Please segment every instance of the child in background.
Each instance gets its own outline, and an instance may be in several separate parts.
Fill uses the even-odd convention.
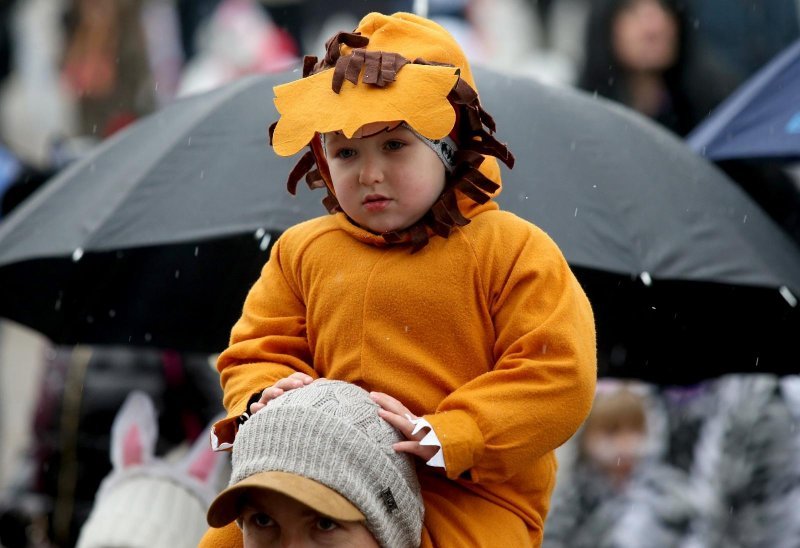
[[[604,476],[615,490],[624,490],[636,466],[644,455],[647,448],[647,420],[644,394],[636,392],[637,384],[613,383],[608,382],[602,383],[603,389],[598,390],[592,410],[585,423],[580,440],[580,457],[595,473]]]
[[[211,437],[217,449],[231,448],[238,425],[282,394],[322,377],[344,380],[368,389],[382,416],[407,438],[393,447],[425,461],[417,469],[426,511],[421,546],[539,546],[555,478],[555,449],[575,432],[591,408],[596,378],[595,331],[589,302],[555,243],[536,226],[500,209],[492,199],[501,189],[497,158],[513,166],[510,151],[493,137],[494,121],[481,107],[470,68],[457,42],[437,24],[411,14],[367,14],[354,33],[338,33],[328,42],[324,60],[305,58],[303,79],[274,88],[280,118],[270,135],[276,153],[289,156],[310,147],[288,178],[291,193],[303,176],[310,187],[326,189],[325,205],[332,214],[291,227],[276,242],[218,364],[229,418],[216,424]],[[208,532],[205,546],[231,545],[239,530],[230,528]]]
[[[392,451],[392,444],[402,440],[401,434],[377,415],[377,406],[366,391],[350,383],[320,379],[300,389],[288,392],[245,423],[237,434],[233,449],[233,468],[230,486],[217,497],[208,510],[208,523],[215,527],[224,526],[236,520],[243,532],[245,548],[294,545],[351,548],[416,548],[419,544],[424,508],[411,456]]]

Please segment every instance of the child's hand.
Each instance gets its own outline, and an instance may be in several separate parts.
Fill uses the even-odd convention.
[[[250,409],[251,415],[255,414],[266,406],[269,402],[282,394],[286,391],[302,387],[309,384],[314,380],[311,376],[300,372],[296,372],[280,380],[270,387],[264,389],[258,402],[251,404]]]
[[[396,451],[415,455],[427,462],[440,450],[438,446],[422,446],[419,442],[426,436],[427,430],[413,435],[414,426],[407,417],[417,418],[399,401],[393,397],[381,392],[371,392],[370,396],[380,407],[379,416],[385,420],[403,434],[408,441],[395,443],[393,447]]]

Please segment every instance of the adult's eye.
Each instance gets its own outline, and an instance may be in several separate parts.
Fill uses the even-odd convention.
[[[260,512],[254,512],[250,517],[250,521],[257,527],[261,528],[265,528],[274,526],[275,522],[268,514]]]
[[[339,528],[339,524],[335,521],[329,518],[325,517],[321,517],[317,520],[316,525],[317,529],[324,531],[332,531]]]

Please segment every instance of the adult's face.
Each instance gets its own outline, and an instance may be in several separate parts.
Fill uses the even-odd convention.
[[[673,15],[656,0],[633,0],[616,15],[612,25],[612,46],[618,62],[628,70],[636,72],[661,72],[670,68],[676,61],[678,50],[678,23]]]
[[[379,548],[378,543],[363,523],[337,521],[321,514],[309,507],[281,494],[268,491],[254,491],[249,494],[246,504],[240,517],[245,548]]]

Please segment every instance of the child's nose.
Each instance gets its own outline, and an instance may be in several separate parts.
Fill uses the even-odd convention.
[[[371,157],[365,156],[362,161],[359,173],[359,184],[370,186],[382,182],[384,177],[383,169],[379,160]]]

